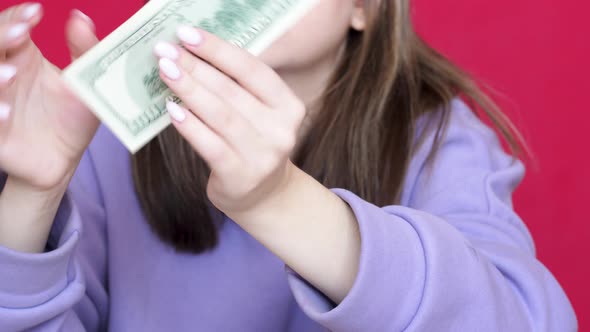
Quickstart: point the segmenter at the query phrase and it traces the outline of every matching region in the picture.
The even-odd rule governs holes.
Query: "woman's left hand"
[[[182,101],[183,107],[169,101],[167,106],[176,128],[209,165],[212,170],[207,189],[209,198],[215,206],[239,224],[249,233],[301,276],[338,304],[352,287],[357,274],[360,254],[360,234],[355,216],[349,206],[335,194],[291,163],[289,158],[295,146],[299,128],[305,115],[305,106],[274,71],[252,55],[207,33],[190,28],[180,28],[178,34],[186,50],[172,44],[159,44],[154,52],[159,56],[162,79]]]
[[[176,128],[208,164],[212,170],[207,189],[208,197],[215,206],[228,215],[243,214],[262,205],[288,185],[291,175],[296,168],[290,161],[290,155],[295,146],[298,131],[305,114],[305,106],[275,72],[251,54],[204,31],[182,26],[177,33],[185,49],[168,43],[159,43],[154,50],[159,59],[160,77],[182,101],[181,106],[171,101],[166,104]]]

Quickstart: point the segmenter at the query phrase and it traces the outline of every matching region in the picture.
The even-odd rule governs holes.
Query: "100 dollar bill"
[[[165,108],[166,101],[172,94],[160,79],[157,60],[152,51],[156,43],[160,41],[176,42],[175,32],[178,25],[189,25],[202,28],[254,54],[258,55],[274,41],[296,23],[318,0],[152,0],[120,27],[87,53],[65,69],[63,76],[65,81],[72,90],[122,142],[133,154],[146,144],[171,123]]]

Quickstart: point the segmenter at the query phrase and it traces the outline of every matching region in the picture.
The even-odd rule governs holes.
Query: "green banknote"
[[[174,96],[159,78],[157,60],[153,54],[153,48],[158,41],[178,42],[175,36],[176,28],[180,25],[189,25],[202,28],[256,55],[260,53],[297,22],[297,21],[320,0],[151,0],[148,4],[95,47],[68,67],[63,74],[64,79],[71,89],[121,141],[133,154],[156,136],[171,123],[165,108],[166,99]]]

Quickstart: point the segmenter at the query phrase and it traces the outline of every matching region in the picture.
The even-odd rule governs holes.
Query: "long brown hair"
[[[410,15],[409,0],[366,0],[365,5],[368,25],[363,32],[350,31],[344,53],[324,93],[320,110],[316,114],[309,132],[301,144],[294,161],[301,168],[329,188],[346,188],[368,201],[380,206],[398,203],[407,169],[417,142],[423,141],[424,137],[416,137],[416,124],[418,119],[428,115],[436,131],[436,138],[428,159],[433,161],[447,126],[450,114],[449,105],[453,98],[462,97],[474,108],[485,114],[515,153],[520,151],[520,137],[510,122],[470,77],[426,44],[413,30]],[[218,241],[218,228],[210,214],[213,210],[207,200],[206,188],[209,171],[205,163],[179,135],[174,128],[169,128],[132,158],[135,186],[149,224],[160,239],[181,251],[199,253],[215,247]]]

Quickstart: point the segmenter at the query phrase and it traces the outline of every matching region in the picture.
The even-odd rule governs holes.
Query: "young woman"
[[[184,26],[177,30],[180,46],[162,42],[155,47],[163,80],[183,101],[166,105],[175,125],[132,157],[107,129],[99,128],[96,118],[62,85],[59,70],[46,61],[27,34],[43,16],[39,4],[23,4],[0,12],[0,167],[6,175],[0,201],[0,331],[397,331],[575,331],[576,318],[565,294],[548,270],[535,259],[534,246],[527,229],[511,207],[511,194],[525,172],[522,164],[503,151],[493,131],[481,123],[459,96],[483,109],[512,146],[516,144],[508,123],[468,77],[423,43],[411,29],[408,0],[324,0],[259,59],[205,32]],[[74,58],[96,43],[91,20],[75,11],[67,25],[68,42]]]

